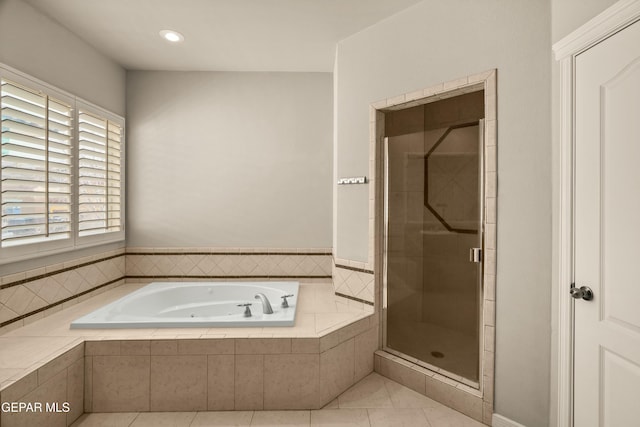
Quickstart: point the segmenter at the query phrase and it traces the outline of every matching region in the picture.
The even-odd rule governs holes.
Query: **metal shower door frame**
[[[480,390],[481,386],[483,345],[484,339],[483,326],[484,257],[485,212],[484,195],[485,170],[484,166],[485,156],[485,132],[484,119],[480,119],[478,123],[479,129],[479,160],[478,182],[479,190],[478,194],[479,200],[479,243],[482,250],[482,259],[478,266],[477,287],[479,305],[478,309],[478,370],[480,378],[478,382],[472,381],[416,358],[388,347],[387,343],[388,333],[387,328],[388,316],[388,255],[389,221],[389,137],[382,138],[383,149],[382,159],[383,163],[383,229],[382,264],[382,350],[415,364],[438,373],[449,378]]]

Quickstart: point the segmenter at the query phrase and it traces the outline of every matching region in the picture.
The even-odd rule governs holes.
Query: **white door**
[[[575,287],[588,286],[593,290],[593,300],[575,299],[574,427],[604,426],[609,427],[640,427],[640,21],[630,26],[576,56],[575,117]]]

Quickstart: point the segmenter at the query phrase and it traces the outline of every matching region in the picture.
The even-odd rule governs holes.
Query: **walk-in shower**
[[[480,348],[482,306],[483,190],[483,141],[484,91],[474,92],[385,113],[384,174],[383,313],[383,344],[386,351],[471,385],[478,385],[480,378]]]

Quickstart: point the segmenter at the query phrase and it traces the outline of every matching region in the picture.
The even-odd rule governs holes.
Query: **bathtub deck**
[[[325,338],[330,342],[332,333],[373,315],[373,307],[335,296],[332,283],[309,283],[301,282],[299,302],[296,323],[293,327],[225,328],[168,328],[146,329],[69,329],[69,322],[123,296],[145,285],[140,283],[128,283],[98,295],[30,324],[0,335],[0,391],[8,387],[73,348],[87,341],[116,340],[216,339],[233,338]]]

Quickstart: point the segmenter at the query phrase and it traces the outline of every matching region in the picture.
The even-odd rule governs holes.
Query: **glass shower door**
[[[479,379],[479,351],[482,265],[480,261],[482,244],[481,191],[481,121],[386,138],[385,177],[385,349],[414,362],[437,368],[453,377],[462,377],[476,384]]]

